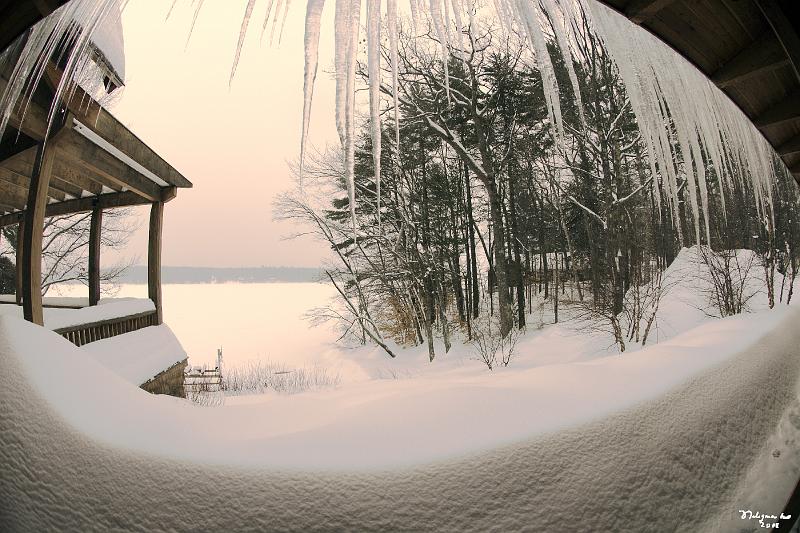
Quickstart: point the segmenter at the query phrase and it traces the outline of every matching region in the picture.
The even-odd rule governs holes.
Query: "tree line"
[[[800,255],[797,183],[778,165],[767,213],[758,204],[744,168],[726,168],[726,177],[707,164],[707,220],[693,220],[685,170],[677,187],[679,204],[673,207],[662,195],[662,171],[647,164],[648,154],[619,73],[601,42],[586,23],[577,28],[572,59],[584,105],[579,109],[562,55],[549,43],[559,88],[564,134],[560,138],[548,117],[545,89],[526,40],[512,31],[502,32],[485,23],[481,32],[467,30],[442,62],[441,44],[434,35],[400,32],[396,92],[391,84],[382,85],[387,107],[397,100],[400,118],[398,139],[389,108],[384,109],[380,197],[375,179],[368,123],[360,131],[355,167],[356,217],[352,218],[339,148],[329,148],[306,157],[301,186],[278,200],[279,216],[309,223],[335,253],[336,261],[326,273],[341,295],[341,306],[321,310],[319,317],[341,321],[345,334],[376,342],[394,356],[385,338],[404,344],[427,344],[430,358],[435,356],[434,338],[442,338],[447,351],[457,330],[473,341],[488,334],[503,339],[526,326],[536,306],[547,305],[552,321],[559,322],[566,307],[609,330],[622,351],[628,342],[646,343],[665,290],[663,273],[682,247],[694,244],[697,224],[708,225],[710,238],[703,257],[739,248],[754,249],[761,261],[771,304],[790,301]],[[774,272],[786,275],[788,287],[774,287]],[[384,64],[392,64],[387,49]],[[366,67],[358,72],[366,80]]]

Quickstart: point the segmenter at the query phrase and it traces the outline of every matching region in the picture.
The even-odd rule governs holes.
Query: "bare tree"
[[[89,285],[88,256],[91,213],[81,213],[47,218],[44,224],[42,246],[42,294],[44,295],[57,284],[77,282]],[[101,250],[111,251],[124,249],[137,226],[130,209],[110,209],[104,211],[101,235]],[[118,289],[118,281],[135,260],[132,258],[124,262],[119,262],[100,270],[101,289],[106,294],[114,294]],[[16,255],[18,236],[18,226],[3,227],[4,240],[0,254]]]

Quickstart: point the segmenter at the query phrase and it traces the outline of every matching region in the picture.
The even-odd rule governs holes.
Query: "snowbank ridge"
[[[798,312],[791,308],[714,322],[636,354],[565,366],[562,372],[595,372],[603,382],[616,371],[627,388],[637,389],[663,358],[678,358],[683,364],[698,358],[697,343],[710,335],[730,340],[695,376],[677,375],[677,383],[651,397],[633,391],[634,404],[603,398],[612,393],[587,381],[588,393],[565,383],[543,406],[529,403],[536,396],[518,397],[512,382],[501,382],[500,392],[471,386],[470,393],[497,409],[503,398],[516,405],[520,419],[556,410],[570,423],[540,427],[536,435],[492,449],[394,466],[374,461],[393,454],[429,457],[419,451],[438,444],[428,433],[405,431],[416,426],[432,431],[436,420],[448,430],[459,426],[447,409],[463,400],[456,384],[440,394],[421,389],[414,400],[433,413],[419,421],[398,419],[405,411],[379,399],[346,407],[339,420],[311,419],[277,434],[284,421],[265,405],[202,409],[177,399],[149,396],[102,367],[56,335],[11,317],[0,317],[0,469],[0,525],[9,530],[76,529],[238,530],[242,529],[317,530],[555,530],[638,531],[695,530],[716,513],[736,513],[735,488],[792,399],[800,370]],[[489,423],[496,412],[465,414],[460,427],[475,427],[471,437],[501,428]],[[611,412],[576,410],[561,405],[571,397],[605,405]],[[370,469],[328,462],[347,455],[363,456]],[[75,388],[69,380],[97,378],[96,386]],[[373,408],[384,418],[359,418],[357,412]]]

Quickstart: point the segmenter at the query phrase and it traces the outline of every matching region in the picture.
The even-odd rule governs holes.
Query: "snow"
[[[170,367],[186,359],[187,355],[180,343],[168,326],[164,325],[148,327],[135,331],[86,344],[80,348],[99,363],[121,377],[130,384],[138,386]]]
[[[74,130],[105,151],[126,165],[132,168],[152,181],[160,187],[166,187],[170,184],[123,152],[118,148],[91,129],[76,119],[73,119],[73,126]]]
[[[47,308],[43,309],[44,317],[44,325],[47,329],[54,330],[78,325],[85,324],[147,312],[155,310],[154,303],[150,299],[130,298],[115,298],[111,299],[100,299],[98,306],[89,306],[78,309]],[[22,306],[3,304],[0,308],[0,316],[22,317]],[[52,302],[53,305],[83,303],[83,298],[66,298],[62,297],[55,299],[45,298],[44,303]]]
[[[67,307],[84,307],[89,305],[89,301],[88,297],[66,296],[45,296],[43,299],[43,305]],[[13,294],[0,294],[0,302],[5,303],[16,303],[16,296]]]
[[[657,340],[670,338],[699,324],[713,320],[717,314],[710,299],[713,293],[713,283],[698,246],[683,249],[663,274],[663,286],[668,289],[659,304],[659,312],[657,316]],[[763,311],[768,309],[768,301],[764,279],[763,267],[753,251],[740,249],[735,251],[736,260],[743,270],[749,265],[743,284],[742,295],[748,299],[746,309],[750,311]],[[782,275],[777,271],[775,275],[776,301],[780,290]],[[734,285],[739,285],[741,278],[736,272],[732,272]]]
[[[0,499],[15,512],[3,518],[12,529],[92,528],[191,529],[239,529],[259,523],[272,529],[334,529],[551,530],[562,523],[616,531],[688,530],[716,512],[736,513],[736,479],[749,467],[793,399],[799,370],[797,309],[786,308],[711,322],[639,352],[578,363],[482,374],[455,368],[436,378],[369,381],[342,389],[290,397],[265,396],[222,407],[202,408],[183,400],[148,395],[57,335],[12,317],[0,316],[0,401],[2,405],[0,440]]]
[[[123,83],[126,75],[125,65],[124,34],[121,18],[120,7],[118,3],[114,3],[105,18],[97,26],[91,35],[91,41],[102,54]]]

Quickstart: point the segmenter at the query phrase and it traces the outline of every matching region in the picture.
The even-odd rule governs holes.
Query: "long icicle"
[[[350,44],[347,53],[347,83],[345,109],[345,171],[348,187],[351,217],[353,226],[353,239],[357,239],[356,199],[355,188],[355,94],[355,84],[360,26],[361,0],[350,0],[349,27]]]
[[[336,0],[334,21],[335,33],[334,63],[335,69],[335,120],[337,131],[342,147],[346,147],[346,132],[345,119],[346,113],[348,65],[349,50],[351,42],[350,23],[350,13],[352,0]]]
[[[397,0],[387,0],[387,27],[389,35],[389,39],[392,81],[393,103],[396,152],[396,158],[399,158],[400,138],[398,90],[398,71],[399,67],[398,54],[398,38],[397,15]]]
[[[303,88],[304,94],[303,112],[301,134],[301,145],[299,178],[302,187],[304,162],[313,98],[313,94],[318,65],[319,42],[320,36],[321,18],[325,0],[308,0],[305,22],[304,51],[304,84]]]
[[[286,0],[284,10],[279,36],[278,44],[280,45],[282,41],[282,38],[287,18],[291,3],[291,0]]]
[[[376,188],[376,210],[379,231],[381,226],[380,204],[381,196],[381,131],[380,108],[380,65],[381,43],[380,38],[381,16],[381,0],[367,0],[367,48],[369,92],[370,124],[374,173]]]
[[[253,9],[257,0],[248,0],[245,10],[245,13],[242,22],[235,52],[234,59],[229,80],[229,86],[231,85],[235,75],[246,36]]]

